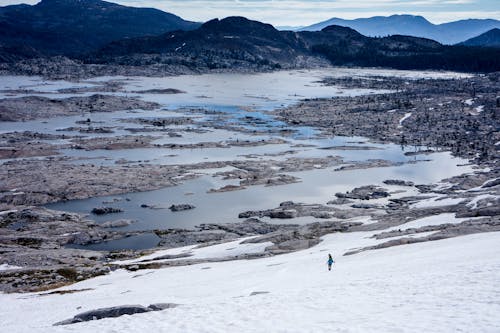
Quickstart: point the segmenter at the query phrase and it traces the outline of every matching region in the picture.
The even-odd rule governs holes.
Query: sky
[[[203,22],[213,18],[220,18],[237,15],[246,17],[279,26],[303,26],[319,22],[333,17],[337,17],[349,19],[382,15],[403,14],[421,15],[434,23],[441,23],[470,18],[489,18],[500,19],[500,0],[367,0],[363,1],[357,0],[256,0],[215,0],[211,1],[201,0],[108,0],[120,4],[137,7],[152,7],[176,14],[187,20]],[[36,3],[40,0],[0,0],[0,6],[23,2],[31,4]]]

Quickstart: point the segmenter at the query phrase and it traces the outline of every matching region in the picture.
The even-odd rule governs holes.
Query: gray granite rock
[[[387,185],[405,186],[413,186],[415,185],[414,182],[409,181],[399,180],[389,179],[391,180],[386,180],[382,182]]]
[[[174,204],[169,207],[169,208],[172,212],[176,212],[181,211],[190,210],[195,208],[195,206],[190,204]]]
[[[107,318],[114,318],[119,317],[125,315],[131,315],[148,312],[155,311],[160,311],[178,306],[176,304],[168,303],[159,303],[157,304],[152,304],[146,307],[139,305],[128,305],[105,308],[102,308],[81,313],[74,316],[73,318],[58,322],[54,324],[54,326],[67,325],[83,322],[102,319]]]
[[[96,215],[101,215],[117,213],[123,212],[123,210],[119,208],[109,207],[96,207],[98,208],[93,208],[91,212]]]

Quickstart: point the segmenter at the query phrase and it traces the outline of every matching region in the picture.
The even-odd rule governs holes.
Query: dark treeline
[[[336,45],[320,44],[312,46],[312,52],[324,56],[334,65],[347,65],[377,67],[388,67],[398,69],[415,69],[419,70],[430,69],[447,70],[471,72],[493,72],[500,71],[500,49],[491,48],[456,46],[442,46],[441,48],[429,50],[422,49],[405,50],[408,52],[392,54],[378,47],[376,44],[371,43],[354,52],[350,49],[341,45]]]

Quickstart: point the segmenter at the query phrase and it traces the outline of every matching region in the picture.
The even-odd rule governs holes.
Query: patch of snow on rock
[[[436,207],[454,205],[458,204],[464,201],[466,199],[462,198],[446,198],[443,196],[439,196],[437,197],[423,200],[416,203],[411,207],[416,208],[425,208]]]
[[[399,121],[399,126],[397,127],[402,127],[403,122],[407,119],[412,115],[411,111],[410,113],[406,113]]]
[[[454,213],[444,213],[419,219],[400,225],[391,229],[393,230],[402,229],[400,230],[406,229],[423,227],[428,226],[435,226],[443,224],[457,224],[470,219],[471,218],[456,218]]]
[[[7,264],[3,263],[5,264],[0,264],[0,271],[4,271],[11,270],[20,269],[23,267],[12,265]]]

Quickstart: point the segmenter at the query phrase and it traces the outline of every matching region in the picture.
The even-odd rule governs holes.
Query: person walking
[[[328,260],[327,262],[328,266],[328,270],[331,271],[332,263],[333,265],[334,261],[331,254],[328,254]]]

